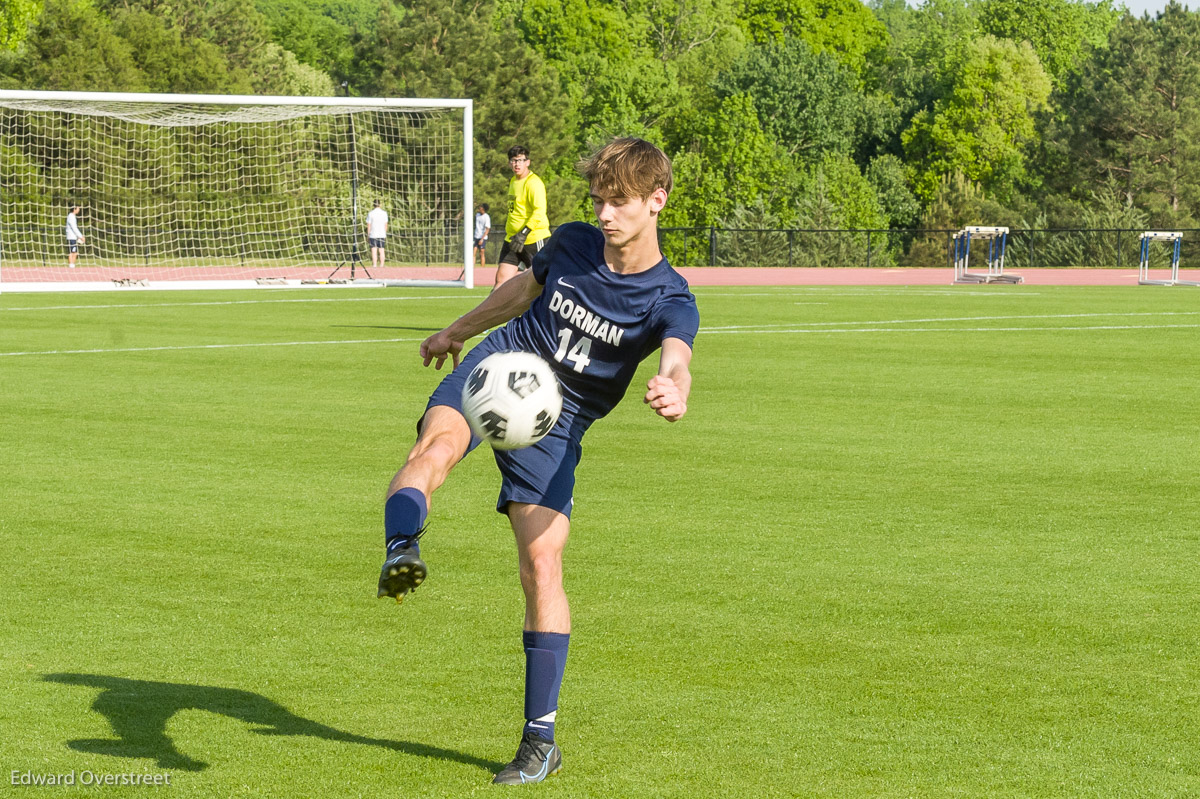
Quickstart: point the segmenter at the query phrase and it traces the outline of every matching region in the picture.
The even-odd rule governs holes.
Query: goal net
[[[416,281],[471,286],[472,161],[471,100],[440,100],[125,94],[0,91],[0,290],[111,287],[118,286],[199,287]],[[381,267],[373,265],[366,220],[377,200],[389,217]],[[68,214],[76,205],[78,236],[68,232]]]

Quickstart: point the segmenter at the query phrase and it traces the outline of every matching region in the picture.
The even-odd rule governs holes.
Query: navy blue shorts
[[[370,248],[384,249],[386,240],[385,238],[368,238]]]
[[[494,450],[495,459],[502,475],[502,484],[496,508],[498,512],[505,513],[509,502],[525,503],[546,507],[571,517],[576,467],[582,456],[581,438],[592,420],[577,418],[575,409],[565,403],[559,421],[543,439],[528,448],[506,451]],[[513,349],[501,329],[494,332],[467,354],[458,367],[443,379],[430,398],[426,410],[435,406],[448,406],[462,413],[462,390],[467,378],[477,363],[489,354]],[[481,443],[481,439],[472,434],[468,453]]]
[[[68,253],[77,253],[78,251],[77,240],[68,239],[67,241]]]

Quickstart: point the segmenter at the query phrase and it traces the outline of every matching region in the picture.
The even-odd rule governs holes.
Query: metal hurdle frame
[[[967,284],[1004,283],[1010,284],[1023,283],[1023,277],[1018,275],[1005,275],[1003,271],[1004,267],[1005,252],[1009,228],[998,226],[968,226],[954,234],[952,246],[954,263],[954,284]],[[987,273],[969,272],[970,245],[973,238],[988,241],[987,266]]]
[[[1165,286],[1182,285],[1199,286],[1200,282],[1194,281],[1183,281],[1179,279],[1179,267],[1182,236],[1182,232],[1146,231],[1139,235],[1140,245],[1140,253],[1138,281],[1139,285],[1161,285]],[[1151,241],[1161,241],[1173,243],[1171,261],[1171,277],[1167,280],[1151,279],[1149,275],[1149,265],[1150,245]]]

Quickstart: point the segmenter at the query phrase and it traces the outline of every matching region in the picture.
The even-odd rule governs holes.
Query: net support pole
[[[350,276],[351,280],[355,279],[355,271],[359,255],[359,248],[357,244],[357,238],[359,230],[358,219],[358,156],[355,135],[354,114],[347,114],[351,171],[351,229],[349,238],[350,248]]]
[[[473,197],[473,101],[468,99],[463,109],[464,118],[463,131],[464,142],[463,149],[464,209],[463,213],[464,229],[464,284],[467,289],[474,289],[473,268],[474,259],[473,251],[474,202]]]

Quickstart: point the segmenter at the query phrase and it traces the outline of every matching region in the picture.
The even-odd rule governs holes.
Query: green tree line
[[[493,204],[495,224],[501,224],[508,172],[505,151],[512,143],[526,144],[549,187],[552,224],[590,217],[585,187],[574,171],[576,160],[614,135],[641,135],[661,145],[674,159],[677,190],[661,221],[671,227],[805,228],[945,228],[977,223],[1033,227],[1194,227],[1200,212],[1200,15],[1173,1],[1160,15],[1136,17],[1111,0],[927,0],[916,6],[896,0],[627,0],[8,0],[0,14],[0,88],[52,90],[472,98],[475,102],[476,198]]]

